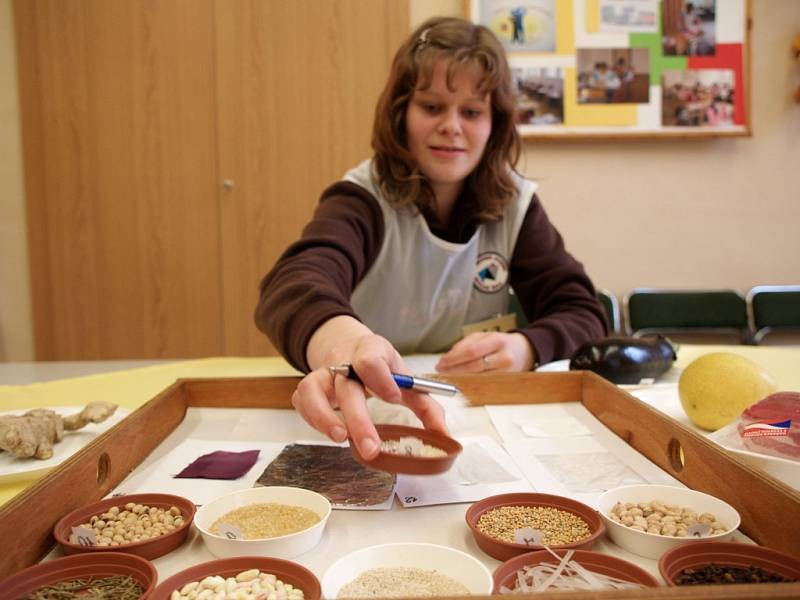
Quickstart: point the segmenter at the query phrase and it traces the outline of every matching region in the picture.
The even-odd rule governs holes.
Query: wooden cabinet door
[[[18,0],[14,5],[19,68],[36,347],[38,360],[188,357],[220,354],[222,348],[215,79],[214,0]]]
[[[341,178],[345,171],[370,155],[370,139],[375,102],[385,81],[394,52],[410,30],[407,0],[218,0],[217,5],[217,36],[220,176],[233,185],[223,193],[221,207],[224,346],[225,354],[258,355],[273,352],[265,337],[254,327],[253,316],[258,296],[258,284],[283,250],[300,235],[324,188]]]
[[[253,323],[259,281],[308,220],[322,190],[368,155],[374,105],[387,74],[393,53],[409,30],[408,2],[404,0],[19,0],[15,2],[37,360],[62,360],[188,357],[215,355],[255,355],[275,353]]]

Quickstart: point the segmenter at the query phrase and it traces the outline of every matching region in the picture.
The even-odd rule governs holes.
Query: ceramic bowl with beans
[[[537,493],[510,493],[492,496],[472,504],[465,514],[467,524],[471,530],[478,546],[487,554],[498,560],[505,561],[517,555],[541,549],[545,546],[555,549],[578,549],[589,550],[605,531],[605,527],[597,512],[590,506],[566,497]]]
[[[331,505],[326,497],[313,491],[295,487],[281,486],[265,486],[245,489],[230,493],[204,505],[197,512],[195,524],[210,552],[218,558],[257,555],[269,556],[286,559],[293,558],[310,550],[320,542],[331,513]]]
[[[196,512],[194,503],[183,497],[169,494],[144,493],[113,497],[84,506],[69,513],[60,519],[54,528],[53,536],[67,554],[83,552],[123,552],[151,559],[161,556],[175,549],[185,541]]]
[[[676,547],[663,554],[659,561],[659,571],[669,586],[691,585],[706,585],[762,582],[766,583],[793,582],[796,588],[796,597],[800,597],[800,558],[771,548],[748,543],[724,542],[705,542]]]
[[[295,562],[272,557],[256,556],[239,556],[211,561],[190,567],[168,578],[159,584],[148,600],[184,600],[197,597],[210,597],[222,600],[232,600],[245,597],[257,597],[272,598],[276,600],[321,600],[321,587],[318,578],[309,570]]]
[[[606,525],[610,539],[620,547],[640,556],[657,559],[665,552],[679,545],[703,541],[725,541],[732,538],[740,523],[740,516],[732,506],[713,496],[684,487],[643,484],[617,487],[604,493],[598,498],[598,510]]]

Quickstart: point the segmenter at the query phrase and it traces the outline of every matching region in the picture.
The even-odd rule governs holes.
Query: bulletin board
[[[547,139],[602,138],[698,138],[751,135],[749,116],[749,62],[750,0],[529,0],[464,0],[467,17],[490,28],[504,44],[512,71],[520,136],[527,138]]]

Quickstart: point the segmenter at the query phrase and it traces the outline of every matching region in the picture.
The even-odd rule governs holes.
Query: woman
[[[308,373],[298,386],[291,401],[309,424],[338,442],[350,436],[368,460],[378,453],[380,443],[366,407],[366,387],[385,401],[405,404],[414,411],[426,428],[446,431],[443,409],[427,395],[399,390],[390,372],[408,373],[400,353],[445,352],[437,366],[439,372],[526,371],[540,363],[568,356],[583,342],[606,333],[605,317],[583,268],[568,253],[534,193],[537,186],[512,170],[519,156],[510,71],[501,44],[487,28],[456,18],[433,18],[422,24],[398,50],[376,110],[372,143],[374,155],[325,191],[312,221],[262,281],[256,323],[295,367]],[[508,311],[508,284],[513,286],[531,323],[513,332],[485,332],[462,336],[462,327]],[[327,366],[350,362],[364,384],[329,373]]]

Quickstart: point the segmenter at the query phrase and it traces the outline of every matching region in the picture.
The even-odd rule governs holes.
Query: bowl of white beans
[[[319,543],[331,513],[331,505],[326,497],[313,491],[295,487],[281,486],[265,486],[245,489],[230,493],[204,505],[199,509],[195,518],[195,524],[210,552],[218,558],[258,555],[287,559],[296,557],[310,550]]]
[[[161,556],[175,549],[185,541],[196,512],[194,503],[183,497],[169,494],[151,493],[140,493],[109,498],[81,507],[63,516],[54,527],[53,535],[66,554],[85,552],[123,552],[151,559]]]
[[[220,600],[238,600],[242,598],[272,598],[276,600],[320,600],[321,596],[320,582],[312,572],[301,565],[291,561],[271,557],[257,556],[241,556],[210,561],[193,566],[173,575],[158,585],[148,600],[185,600],[210,597]]]
[[[604,493],[598,498],[597,509],[605,523],[608,535],[613,542],[622,548],[640,556],[656,559],[672,548],[683,544],[701,541],[728,541],[740,525],[740,515],[732,506],[716,497],[684,487],[644,484],[617,487]]]

